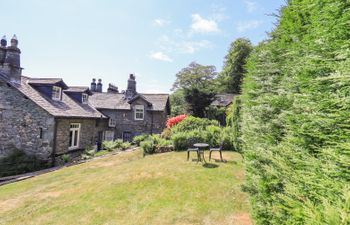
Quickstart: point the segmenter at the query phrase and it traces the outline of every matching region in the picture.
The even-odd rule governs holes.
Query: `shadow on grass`
[[[215,168],[219,167],[219,165],[211,163],[205,163],[204,162],[203,167],[208,168]]]

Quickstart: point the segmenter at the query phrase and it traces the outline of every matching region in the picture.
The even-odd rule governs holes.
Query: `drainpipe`
[[[56,146],[57,130],[57,124],[58,122],[56,118],[54,118],[54,133],[53,144],[52,159],[52,166],[55,166],[55,162]]]

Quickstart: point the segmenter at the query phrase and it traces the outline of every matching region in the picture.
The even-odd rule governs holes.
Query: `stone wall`
[[[166,122],[167,118],[167,111],[150,111],[150,109],[147,105],[146,102],[141,99],[134,102],[131,106],[132,108],[136,105],[145,105],[145,111],[144,120],[135,120],[134,115],[134,110],[100,110],[103,114],[107,116],[116,120],[117,122],[116,128],[114,128],[115,134],[115,138],[123,139],[123,132],[130,132],[132,136],[134,136],[142,134],[161,133],[165,127]]]
[[[103,119],[91,119],[58,118],[56,121],[57,128],[56,141],[56,149],[55,156],[60,157],[64,154],[72,154],[78,151],[83,152],[86,148],[94,146],[98,138],[99,133],[106,129],[107,121]],[[70,131],[70,123],[80,123],[80,131],[79,146],[74,149],[69,149]]]
[[[34,155],[42,160],[51,160],[53,148],[54,121],[54,117],[52,116],[23,95],[17,90],[4,82],[0,81],[0,158],[5,157],[12,153],[16,149],[21,150],[30,155]]]

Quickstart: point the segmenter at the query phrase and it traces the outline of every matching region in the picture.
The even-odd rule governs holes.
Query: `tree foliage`
[[[343,0],[289,0],[287,6],[282,9],[278,26],[272,33],[270,40],[259,45],[249,59],[247,68],[248,72],[244,80],[241,115],[241,134],[247,169],[247,182],[246,189],[251,193],[254,215],[258,224],[350,224],[350,57],[350,2]]]
[[[232,42],[228,53],[225,57],[224,65],[223,70],[220,74],[218,78],[219,88],[221,92],[230,93],[240,94],[241,90],[241,85],[243,78],[244,74],[246,71],[245,66],[248,58],[253,49],[251,42],[247,39],[243,38],[239,38]]]
[[[213,84],[214,79],[216,78],[217,74],[215,66],[206,66],[199,64],[195,62],[191,62],[188,67],[183,68],[181,71],[176,74],[176,81],[174,82],[172,90],[183,89],[190,89],[195,88],[205,90],[211,89]]]
[[[183,89],[179,89],[175,91],[170,95],[171,112],[171,116],[175,116],[179,115],[186,114],[187,110],[187,105],[185,100],[184,93]]]
[[[182,104],[182,107],[178,110],[182,115],[185,108],[188,113],[194,116],[199,117],[204,117],[206,109],[211,103],[215,95],[215,79],[217,75],[216,68],[213,66],[207,66],[201,65],[193,61],[188,67],[182,69],[180,72],[176,74],[176,80],[173,86],[173,90],[178,94],[173,97],[180,97],[180,94],[183,94],[183,98],[187,104]],[[176,99],[180,101],[180,99]]]

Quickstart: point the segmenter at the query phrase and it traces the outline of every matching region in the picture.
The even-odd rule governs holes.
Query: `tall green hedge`
[[[259,45],[251,56],[247,65],[247,73],[243,85],[241,116],[241,137],[247,169],[247,180],[246,189],[250,192],[255,217],[257,224],[350,224],[350,0],[289,0],[287,6],[281,9],[278,23],[269,40]]]

